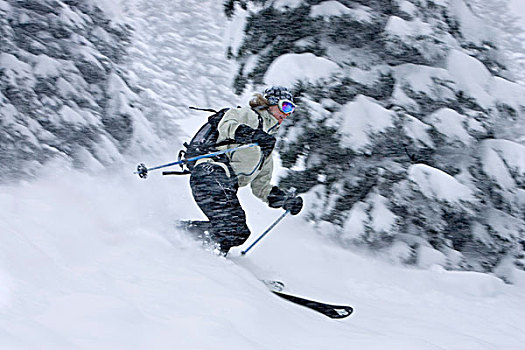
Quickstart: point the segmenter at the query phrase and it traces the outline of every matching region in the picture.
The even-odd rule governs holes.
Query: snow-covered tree
[[[518,16],[513,10],[513,6],[510,0],[495,0],[491,1],[473,0],[469,0],[469,3],[472,7],[473,11],[485,21],[498,36],[498,47],[503,54],[503,60],[509,69],[509,73],[508,78],[519,81],[523,85],[525,82],[525,46],[523,43],[525,36],[523,25],[520,25]],[[516,6],[520,2],[516,2]]]
[[[132,29],[121,23],[113,21],[92,1],[62,0],[0,0],[0,162],[2,166],[0,180],[18,178],[22,174],[36,174],[40,166],[52,158],[59,157],[81,164],[96,165],[113,163],[129,148],[141,146],[137,140],[139,135],[150,128],[141,111],[136,89],[128,83],[127,74],[122,65]]]
[[[525,238],[525,151],[522,132],[525,109],[525,88],[507,79],[510,75],[504,56],[498,45],[498,35],[478,17],[465,0],[342,0],[338,1],[300,0],[253,1],[227,1],[224,7],[234,23],[243,23],[244,40],[233,40],[228,52],[239,64],[234,88],[240,92],[250,85],[281,84],[293,87],[300,107],[284,129],[280,152],[284,166],[290,169],[281,184],[298,187],[301,192],[311,191],[315,200],[310,205],[310,218],[316,222],[321,233],[338,238],[343,244],[366,245],[387,251],[400,261],[421,263],[430,260],[448,267],[490,271],[504,258],[511,254],[522,267]]]

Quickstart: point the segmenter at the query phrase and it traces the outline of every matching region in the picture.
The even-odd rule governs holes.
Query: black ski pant
[[[222,251],[227,253],[231,247],[240,245],[244,243],[250,235],[250,231],[246,223],[246,216],[237,197],[238,186],[236,178],[229,178],[223,168],[219,165],[207,162],[199,164],[193,168],[190,179],[190,184],[195,201],[203,212],[208,218],[211,224],[211,237],[215,242],[219,244]]]

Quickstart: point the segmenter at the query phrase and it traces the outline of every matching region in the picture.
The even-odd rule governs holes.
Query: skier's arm
[[[219,137],[218,142],[227,139],[235,139],[235,135],[238,127],[241,125],[246,125],[252,128],[256,129],[258,124],[257,123],[257,119],[250,115],[250,113],[254,113],[250,110],[248,111],[241,109],[229,109],[219,123],[218,125]]]
[[[264,202],[268,204],[268,197],[273,186],[270,183],[272,177],[273,169],[273,160],[271,154],[264,162],[261,170],[257,176],[253,179],[250,186],[253,194]]]

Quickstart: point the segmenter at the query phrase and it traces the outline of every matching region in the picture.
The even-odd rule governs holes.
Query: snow
[[[185,121],[192,124],[185,136],[192,135],[202,124],[204,115],[195,112],[189,113],[188,106],[219,109],[238,105],[238,98],[230,88],[235,72],[235,65],[225,57],[226,49],[225,45],[232,34],[232,28],[223,12],[223,3],[215,1],[185,1],[176,6],[168,1],[146,1],[135,0],[121,3],[134,29],[134,45],[130,49],[131,71],[136,75],[136,82],[146,92],[140,97],[156,102],[151,105],[157,107],[160,100],[160,108],[144,111],[150,115],[150,120],[157,119],[157,124],[165,126],[156,132],[167,139],[174,127],[169,123],[184,117]]]
[[[59,111],[58,113],[61,119],[58,123],[63,122],[68,123],[73,125],[77,124],[78,125],[88,125],[92,124],[96,125],[100,122],[89,113],[84,113],[80,114],[69,106],[64,105]]]
[[[474,200],[472,191],[466,186],[460,183],[452,176],[440,170],[424,164],[414,164],[409,169],[409,179],[415,183],[423,194],[424,195],[429,198],[434,198],[452,203],[458,203],[472,201]]]
[[[12,105],[10,104],[5,104],[3,103],[0,107],[0,112],[2,113],[2,117],[0,120],[0,124],[3,126],[13,125],[15,124],[16,116],[18,113],[17,109]]]
[[[321,121],[325,119],[330,116],[330,112],[324,107],[328,107],[323,104],[318,103],[310,100],[305,100],[305,102],[309,109],[313,112],[311,118],[315,121]],[[289,134],[288,132],[287,137],[290,138]]]
[[[467,40],[478,45],[482,45],[484,41],[490,42],[493,38],[493,34],[491,28],[484,23],[480,18],[475,15],[467,5],[464,0],[454,0],[449,3],[451,13],[456,18],[461,29],[461,32],[465,38]]]
[[[352,9],[351,9],[337,1],[324,1],[319,4],[312,6],[310,16],[315,17],[325,17],[336,16],[349,15],[352,13]]]
[[[416,101],[407,96],[406,92],[401,88],[400,84],[395,84],[391,99],[394,104],[402,107],[407,111],[411,113],[419,113],[420,108]]]
[[[414,102],[405,94],[407,90],[418,94],[422,93],[435,100],[449,101],[456,100],[456,94],[460,92],[467,97],[473,98],[480,106],[487,109],[495,108],[497,104],[503,104],[512,108],[520,116],[524,107],[525,93],[525,88],[516,83],[492,75],[481,61],[461,51],[452,49],[448,54],[445,68],[440,68],[409,64],[399,65],[392,70],[396,80],[396,84],[394,88],[393,101],[413,112],[419,112]]]
[[[378,194],[373,194],[369,200],[372,206],[370,214],[373,219],[371,225],[376,232],[389,232],[396,221],[397,216],[390,211],[387,206],[388,201],[385,197]]]
[[[499,139],[485,140],[484,143],[485,145],[495,150],[505,163],[508,168],[515,173],[520,176],[525,176],[525,146],[508,140]]]
[[[319,79],[328,78],[339,70],[339,66],[335,63],[325,58],[316,56],[311,53],[304,53],[302,54],[288,54],[282,55],[275,59],[268,69],[265,75],[264,80],[267,85],[277,85],[290,86],[297,81],[310,81],[314,82]]]
[[[343,227],[343,232],[340,238],[344,241],[350,241],[356,239],[356,240],[364,233],[366,228],[364,223],[366,222],[368,217],[366,213],[367,207],[366,203],[362,202],[358,202],[353,205],[350,211]]]
[[[344,250],[318,236],[310,225],[297,217],[288,217],[244,258],[236,248],[228,259],[220,258],[200,248],[198,244],[173,227],[174,219],[201,217],[192,201],[186,178],[164,178],[157,173],[142,181],[125,168],[101,171],[96,178],[57,165],[47,170],[38,181],[14,187],[0,186],[0,220],[3,228],[0,240],[4,253],[0,258],[0,288],[0,347],[12,349],[33,348],[46,349],[69,348],[104,349],[154,348],[159,349],[257,349],[382,348],[386,345],[391,349],[479,349],[521,348],[524,331],[521,321],[525,315],[523,287],[506,285],[496,278],[480,273],[409,269]],[[349,318],[337,322],[268,294],[257,278],[280,279],[286,282],[290,292],[320,300],[354,305],[356,312]],[[241,190],[241,198],[254,234],[244,248],[280,214],[253,198],[249,190]]]
[[[517,17],[521,28],[525,28],[525,11],[523,7],[523,4],[522,0],[510,0],[508,4],[510,12]]]
[[[296,8],[302,5],[304,5],[304,1],[302,0],[277,0],[273,3],[274,8],[283,10]]]
[[[419,20],[411,21],[406,21],[399,17],[395,16],[391,16],[386,24],[385,31],[390,34],[403,38],[408,37],[414,37],[422,35],[429,35],[432,33],[432,29],[429,24],[423,22]]]
[[[56,82],[55,85],[57,89],[57,90],[61,95],[61,96],[65,98],[69,98],[77,93],[77,89],[69,82],[62,77],[59,77]]]
[[[230,46],[233,54],[237,54],[242,44],[244,37],[244,29],[246,25],[247,21],[248,11],[243,9],[239,7],[240,8],[236,8],[236,15],[228,22],[226,31],[225,36],[225,46]]]
[[[518,114],[523,115],[522,109],[525,104],[525,87],[513,82],[503,79],[499,77],[493,77],[490,84],[489,92],[492,97],[497,101],[513,108]]]
[[[333,16],[342,16],[347,15],[360,22],[371,22],[372,18],[372,14],[369,12],[369,8],[364,6],[358,6],[355,8],[350,8],[344,5],[338,1],[331,0],[329,1],[324,1],[318,4],[311,7],[310,17],[322,17],[326,20]]]
[[[399,7],[400,11],[413,17],[414,16],[416,15],[417,11],[417,7],[412,3],[406,0],[400,2]]]
[[[446,265],[447,258],[443,253],[431,247],[427,246],[419,246],[418,249],[418,265],[427,268]]]
[[[39,55],[35,57],[35,65],[33,69],[36,76],[47,77],[54,77],[59,75],[61,65],[63,65],[59,61],[50,57],[46,55]]]
[[[72,27],[79,27],[79,28],[86,24],[84,18],[70,8],[66,6],[64,6],[61,11],[59,15],[61,21],[66,25],[68,25]]]
[[[487,210],[486,217],[487,222],[491,229],[493,234],[498,236],[506,240],[515,239],[522,234],[523,234],[524,228],[521,222],[514,217],[508,214],[501,210],[496,209]]]
[[[20,85],[22,82],[31,84],[34,83],[34,79],[31,74],[32,70],[30,65],[20,60],[15,56],[11,54],[7,53],[0,53],[0,65],[3,69],[3,75],[6,76],[10,83],[16,85],[17,79]]]
[[[353,101],[348,103],[341,107],[340,111],[335,115],[333,122],[329,120],[329,123],[341,123],[338,125],[327,124],[329,126],[339,127],[343,136],[340,142],[343,147],[350,148],[356,151],[363,152],[370,143],[370,135],[381,132],[390,127],[393,127],[393,113],[380,105],[373,99],[359,94]]]
[[[106,0],[93,0],[93,3],[98,7],[105,13],[114,21],[119,22],[125,22],[124,16],[124,12],[122,4],[118,1]]]
[[[453,85],[452,77],[446,69],[412,64],[405,64],[395,67],[394,74],[397,82],[395,87],[403,88],[407,88],[417,93],[423,93],[434,99],[455,99],[455,95],[451,85]],[[447,84],[448,88],[436,86],[436,80]]]
[[[524,181],[525,177],[525,146],[507,140],[496,139],[483,141],[481,148],[482,168],[485,173],[503,189],[512,190],[516,188],[516,180]]]
[[[247,188],[239,192],[253,234],[243,247],[234,248],[228,259],[217,257],[173,226],[177,219],[204,218],[192,200],[187,177],[164,177],[154,171],[146,181],[131,173],[140,160],[151,166],[174,160],[174,150],[161,154],[150,155],[141,159],[115,159],[112,167],[103,168],[92,158],[92,173],[59,162],[48,164],[34,181],[0,186],[0,349],[323,349],[521,349],[525,340],[525,274],[502,263],[498,274],[512,276],[513,286],[489,274],[443,270],[444,256],[429,247],[420,247],[422,270],[346,249],[320,235],[307,219],[307,211],[284,220],[244,258],[240,253],[282,213],[255,199]],[[169,118],[175,118],[185,127],[170,138],[173,148],[203,120],[184,108],[194,101],[209,108],[238,102],[229,89],[230,65],[222,57],[222,45],[226,22],[220,15],[223,2],[195,0],[183,2],[174,7],[171,1],[129,1],[121,6],[104,0],[105,9],[132,16],[137,29],[130,63],[143,90],[141,98],[160,98],[165,102],[158,116],[170,129]],[[366,147],[370,132],[381,132],[392,125],[392,115],[375,101],[360,95],[344,107],[346,142]],[[258,279],[278,279],[286,282],[288,292],[329,302],[354,305],[356,312],[350,318],[336,321],[273,296]],[[414,165],[411,169],[412,179],[425,195],[453,202],[471,197],[469,190],[450,175],[424,165]],[[394,216],[384,205],[384,197],[376,195],[354,206],[344,229],[349,238],[364,232],[367,224],[387,228],[394,223]],[[290,77],[314,79],[325,78],[338,68],[331,62],[317,57],[296,55],[288,57],[269,78]],[[523,146],[503,140],[486,140],[485,148],[511,176],[523,176]],[[9,78],[18,79],[31,70],[31,66],[3,53],[1,62]],[[405,127],[421,142],[428,143],[425,124],[409,117]],[[392,250],[398,261],[408,259],[411,248],[399,241]],[[506,216],[494,211],[503,234],[516,229]],[[66,94],[74,94],[76,83],[62,80],[56,84]],[[109,152],[100,158],[115,156],[114,144],[102,136],[103,149]],[[307,208],[316,205],[314,193],[304,195]],[[412,86],[432,89],[424,80],[411,80]],[[134,126],[145,131],[152,126],[144,121]],[[303,71],[293,71],[296,62],[306,64]],[[75,122],[79,115],[65,113],[66,119]],[[125,103],[132,93],[128,91],[120,97]],[[17,111],[9,111],[10,122]]]
[[[385,255],[391,260],[393,264],[401,264],[409,260],[412,255],[412,250],[410,246],[405,242],[399,241],[395,241],[392,245],[386,253],[385,251]]]
[[[1,1],[0,2],[0,10],[5,11],[3,12],[7,12],[11,10],[11,6],[7,3],[8,2],[3,0]]]
[[[474,97],[482,107],[489,107],[492,103],[492,98],[487,92],[492,81],[491,75],[487,68],[478,60],[458,50],[451,50],[451,51],[447,59],[447,69],[453,77],[458,87],[466,92],[470,96]]]
[[[442,108],[431,114],[424,119],[429,123],[433,125],[440,133],[447,136],[450,142],[458,141],[466,145],[473,143],[473,138],[468,133],[465,128],[467,121],[466,117],[449,108]]]
[[[405,116],[406,120],[405,124],[404,124],[403,128],[407,136],[433,149],[434,144],[432,140],[429,135],[428,131],[432,128],[428,125],[420,121],[416,118],[411,116]]]

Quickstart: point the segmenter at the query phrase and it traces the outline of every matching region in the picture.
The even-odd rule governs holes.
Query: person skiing
[[[248,239],[250,232],[246,222],[246,216],[237,196],[238,188],[250,185],[253,194],[273,208],[282,208],[297,216],[303,206],[303,199],[299,196],[289,196],[282,190],[270,183],[273,170],[272,152],[276,142],[275,135],[283,121],[294,112],[295,106],[291,92],[286,87],[274,86],[265,90],[263,94],[255,94],[247,107],[233,108],[226,112],[218,125],[218,143],[225,140],[234,140],[235,143],[220,147],[220,149],[232,148],[244,144],[257,143],[257,146],[236,151],[211,158],[200,159],[195,164],[190,177],[190,185],[194,199],[209,221],[209,237],[216,244],[222,255],[226,255],[232,247],[241,245]]]

